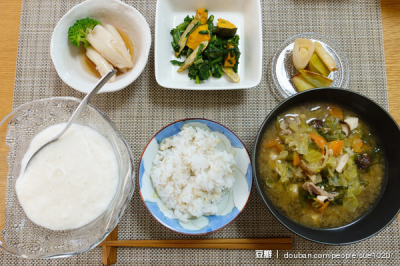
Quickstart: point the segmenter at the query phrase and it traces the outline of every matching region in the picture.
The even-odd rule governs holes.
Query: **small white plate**
[[[262,33],[261,8],[259,0],[212,0],[192,1],[170,0],[158,0],[156,11],[155,42],[155,69],[156,79],[159,85],[167,88],[197,90],[208,90],[241,89],[255,87],[260,83],[262,75]],[[234,83],[225,75],[219,79],[211,77],[200,84],[195,84],[195,80],[190,80],[188,76],[188,70],[181,73],[177,72],[178,67],[171,64],[170,61],[176,59],[171,44],[172,38],[170,31],[182,22],[187,15],[195,15],[198,8],[204,8],[208,10],[210,15],[215,15],[214,26],[219,18],[227,19],[238,27],[237,34],[240,36],[239,47],[241,54],[239,62],[238,74],[241,80],[239,83]]]
[[[75,6],[61,18],[54,30],[51,41],[51,57],[57,72],[60,77],[66,84],[79,91],[84,93],[88,93],[98,81],[99,77],[89,72],[84,66],[81,54],[85,53],[85,49],[76,47],[71,44],[68,38],[68,30],[77,20],[89,17],[97,20],[104,24],[109,23],[127,35],[132,42],[134,49],[134,55],[133,59],[134,67],[126,73],[117,76],[115,82],[106,84],[100,91],[100,93],[118,91],[130,85],[142,72],[147,62],[151,44],[151,34],[149,26],[144,17],[134,8],[118,0],[88,0]]]

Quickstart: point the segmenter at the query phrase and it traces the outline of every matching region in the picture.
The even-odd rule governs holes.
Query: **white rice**
[[[217,204],[225,193],[232,187],[235,180],[233,173],[235,167],[235,163],[233,155],[220,150],[215,147],[221,140],[211,132],[197,127],[187,127],[175,135],[162,141],[159,146],[159,150],[153,162],[151,173],[151,178],[154,187],[162,202],[170,209],[172,209],[176,217],[183,222],[187,222],[188,218],[199,217],[205,215],[212,215],[217,213]]]

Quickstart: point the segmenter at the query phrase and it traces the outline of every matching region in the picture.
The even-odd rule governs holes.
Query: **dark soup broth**
[[[356,114],[340,106],[327,103],[309,103],[300,105],[281,114],[271,126],[267,129],[262,138],[261,146],[257,159],[259,173],[263,181],[265,190],[269,198],[286,216],[303,225],[314,228],[330,228],[339,227],[350,223],[358,219],[371,208],[381,193],[385,174],[385,162],[379,141],[365,122]]]

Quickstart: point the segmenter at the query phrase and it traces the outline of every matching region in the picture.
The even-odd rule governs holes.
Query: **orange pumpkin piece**
[[[193,50],[195,50],[199,45],[201,43],[204,41],[210,41],[211,37],[208,30],[208,26],[207,24],[197,27],[189,36],[186,45]],[[208,33],[206,34],[202,34],[198,33],[201,31],[203,32],[208,31]]]
[[[227,20],[220,18],[219,20],[218,18],[217,28],[215,32],[216,32],[217,36],[224,38],[228,38],[232,37],[236,34],[237,30],[237,27],[233,24]]]
[[[232,57],[230,52],[229,52],[226,57],[224,61],[224,67],[231,67],[231,68],[235,66],[236,62],[236,57],[234,53],[233,52],[233,56]],[[230,49],[235,47],[231,44],[228,44],[227,47],[227,49]]]
[[[208,10],[207,10],[203,8],[199,9],[198,9],[196,14],[196,18],[200,19],[202,25],[207,23],[208,17]]]

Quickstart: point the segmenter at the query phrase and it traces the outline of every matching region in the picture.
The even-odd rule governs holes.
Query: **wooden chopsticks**
[[[163,240],[105,240],[100,245],[104,247],[141,247],[164,248],[192,248],[215,249],[242,249],[265,250],[292,250],[292,238],[234,238],[232,239],[185,239]]]

